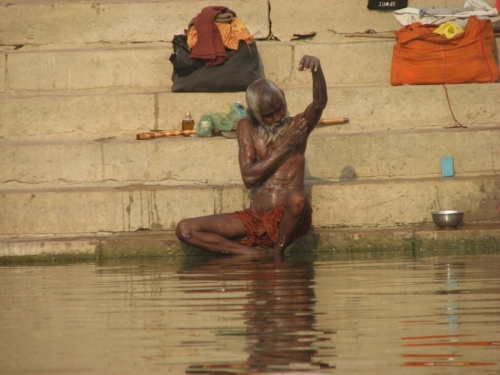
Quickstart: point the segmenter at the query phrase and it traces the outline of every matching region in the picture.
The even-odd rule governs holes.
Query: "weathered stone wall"
[[[240,182],[236,139],[175,138],[137,141],[134,136],[142,131],[179,129],[184,112],[190,110],[196,120],[207,111],[227,112],[231,103],[244,100],[244,93],[171,93],[171,41],[203,7],[214,4],[201,0],[99,1],[0,0],[0,208],[0,240],[20,241],[24,238],[71,237],[133,232],[137,230],[170,231],[181,218],[241,209],[248,205],[248,194]],[[497,109],[500,84],[475,84],[392,87],[389,81],[394,40],[392,32],[400,27],[391,12],[369,11],[364,0],[313,1],[263,0],[228,0],[222,4],[234,10],[256,37],[264,74],[284,88],[291,114],[301,112],[311,99],[311,75],[297,71],[297,63],[304,53],[320,57],[328,84],[329,102],[323,117],[348,117],[350,121],[345,125],[317,127],[308,145],[306,179],[315,210],[314,227],[366,227],[426,224],[432,209],[460,208],[466,211],[466,220],[475,223],[492,223],[500,220],[495,205],[499,200],[500,150],[500,113]],[[410,7],[462,7],[462,0],[410,0]],[[448,179],[441,178],[440,157],[454,157],[456,177]],[[372,30],[385,38],[345,36]],[[294,34],[314,33],[314,38],[294,40]],[[468,128],[456,128],[455,117]],[[16,246],[29,254],[29,245]]]

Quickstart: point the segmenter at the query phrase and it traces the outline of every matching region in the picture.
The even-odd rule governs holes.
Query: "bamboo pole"
[[[343,124],[349,122],[349,119],[347,118],[332,118],[330,119],[321,119],[318,123],[318,125],[338,125]]]
[[[136,134],[136,139],[139,140],[144,140],[158,138],[164,137],[181,136],[188,136],[196,133],[195,130],[184,130],[186,131],[178,130],[172,130],[174,131],[153,132]]]
[[[349,122],[349,118],[331,118],[329,119],[322,119],[318,122],[318,126],[339,125]],[[236,131],[222,131],[222,136],[223,136],[227,138],[236,138]]]
[[[155,132],[143,133],[136,134],[136,140],[145,140],[164,137],[182,136],[187,135],[196,134],[196,130],[188,130],[184,131],[180,130],[175,130],[171,131],[159,131]],[[318,123],[318,125],[328,126],[329,125],[338,125],[343,124],[349,122],[349,119],[344,117],[340,118],[321,119]],[[226,137],[232,137],[230,133],[235,133],[233,130],[228,132],[224,132]]]

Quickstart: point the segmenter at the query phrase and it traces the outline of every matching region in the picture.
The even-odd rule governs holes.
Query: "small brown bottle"
[[[183,131],[188,130],[194,130],[194,125],[195,123],[190,113],[191,112],[187,112],[186,111],[185,116],[182,122],[182,129]],[[184,134],[183,136],[185,137],[189,137],[191,135],[189,134]]]

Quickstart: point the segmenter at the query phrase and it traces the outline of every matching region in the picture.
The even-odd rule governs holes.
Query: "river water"
[[[0,374],[350,374],[427,374],[500,374],[500,252],[466,254],[373,252],[368,254],[305,256],[290,255],[282,261],[216,256],[192,256],[168,259],[119,260],[88,263],[53,263],[0,266]]]

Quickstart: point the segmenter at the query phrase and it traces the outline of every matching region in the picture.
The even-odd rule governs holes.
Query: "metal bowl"
[[[444,210],[440,211],[433,211],[432,214],[433,222],[438,226],[442,228],[452,228],[456,227],[461,224],[463,220],[464,212],[457,210]]]

